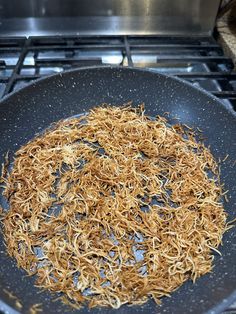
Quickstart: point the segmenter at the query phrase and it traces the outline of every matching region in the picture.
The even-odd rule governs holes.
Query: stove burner
[[[233,64],[231,59],[224,56],[222,48],[217,43],[213,37],[194,37],[190,38],[180,37],[145,36],[85,36],[81,37],[71,36],[66,37],[62,36],[57,36],[53,37],[30,37],[27,39],[22,37],[14,38],[0,38],[0,97],[1,97],[26,85],[37,78],[56,73],[69,69],[85,66],[98,65],[115,65],[137,67],[144,67],[155,71],[180,77],[210,92],[216,96],[221,98],[228,108],[236,110],[236,73],[232,73],[233,68]]]

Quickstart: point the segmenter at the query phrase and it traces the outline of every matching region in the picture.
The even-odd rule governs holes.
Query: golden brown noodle
[[[43,304],[40,303],[32,305],[29,309],[29,314],[37,314],[41,312],[42,312],[42,310],[41,305]]]
[[[8,290],[4,288],[3,291],[8,297],[10,299],[15,301],[15,305],[17,309],[21,310],[23,306],[21,302],[18,297],[13,294],[13,293]]]
[[[161,296],[167,296],[189,278],[195,280],[212,269],[213,253],[221,242],[223,233],[226,229],[226,216],[220,200],[222,192],[219,182],[218,167],[208,148],[197,142],[191,128],[179,125],[171,127],[163,117],[152,119],[145,115],[142,106],[138,108],[101,106],[90,110],[88,115],[61,121],[16,152],[13,168],[5,179],[5,195],[9,201],[10,209],[6,214],[3,223],[8,253],[16,258],[18,266],[24,268],[30,275],[37,274],[37,285],[55,292],[63,292],[69,302],[76,307],[87,301],[90,307],[107,305],[117,309],[123,304],[143,304],[150,296],[158,303]]]

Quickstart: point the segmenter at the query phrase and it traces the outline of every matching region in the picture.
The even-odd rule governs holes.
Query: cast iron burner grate
[[[99,65],[116,65],[147,68],[156,71],[177,76],[205,89],[223,100],[226,106],[232,109],[236,110],[236,73],[232,72],[233,68],[233,64],[231,59],[224,56],[222,49],[213,37],[192,37],[188,38],[182,37],[144,36],[58,36],[54,37],[32,37],[0,38],[0,97],[1,97],[26,85],[37,78],[64,71],[65,70],[84,66]]]

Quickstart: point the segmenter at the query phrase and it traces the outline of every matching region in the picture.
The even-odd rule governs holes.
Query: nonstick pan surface
[[[193,127],[199,127],[206,138],[205,144],[210,146],[214,157],[223,159],[228,153],[228,158],[221,167],[221,180],[225,185],[225,190],[229,190],[228,196],[229,202],[224,204],[229,215],[228,220],[233,219],[236,215],[236,119],[236,115],[225,107],[220,101],[209,94],[180,80],[145,70],[120,67],[91,67],[65,72],[36,81],[30,85],[8,96],[0,102],[0,162],[3,162],[4,155],[9,149],[12,154],[29,140],[33,138],[36,133],[41,132],[52,122],[88,111],[91,107],[104,103],[110,103],[114,105],[120,105],[132,100],[134,105],[145,103],[146,113],[152,116],[159,115],[169,112],[170,118],[178,117],[181,122]],[[172,298],[163,298],[162,305],[157,307],[152,300],[142,306],[136,306],[132,307],[124,306],[118,310],[106,309],[92,309],[89,313],[124,313],[128,314],[135,313],[204,313],[211,310],[218,314],[236,298],[236,235],[234,227],[225,234],[223,241],[224,245],[220,249],[222,256],[215,256],[213,271],[197,280],[195,284],[189,281],[172,294]],[[1,235],[0,244],[0,310],[9,310],[14,313],[15,301],[7,296],[6,290],[17,296],[23,305],[22,313],[27,313],[30,306],[36,303],[42,303],[43,313],[66,313],[67,309],[60,301],[52,302],[55,298],[48,292],[37,293],[41,291],[33,286],[34,278],[26,277],[26,273],[15,266],[15,261],[7,256],[3,240]],[[87,313],[88,309],[86,307],[78,311],[78,313]],[[73,311],[69,308],[69,312]]]

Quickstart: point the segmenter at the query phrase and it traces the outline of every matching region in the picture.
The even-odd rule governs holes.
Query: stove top
[[[72,36],[66,37],[62,36],[54,37],[29,37],[28,39],[23,37],[8,38],[4,37],[0,38],[0,97],[1,97],[26,85],[37,78],[66,70],[85,66],[98,65],[115,65],[147,68],[155,71],[180,77],[210,92],[216,96],[221,98],[227,107],[236,110],[236,73],[232,72],[233,68],[233,64],[231,59],[224,56],[222,49],[213,37],[174,37],[152,36]]]
[[[0,98],[26,85],[30,82],[41,77],[64,71],[70,69],[86,66],[99,65],[115,65],[146,68],[162,73],[176,76],[188,81],[194,85],[202,88],[222,99],[223,103],[231,110],[236,110],[236,72],[233,72],[233,63],[231,59],[224,56],[223,50],[213,37],[176,37],[154,36],[57,36],[53,37],[0,37]],[[236,313],[236,303],[225,312],[229,313]]]

